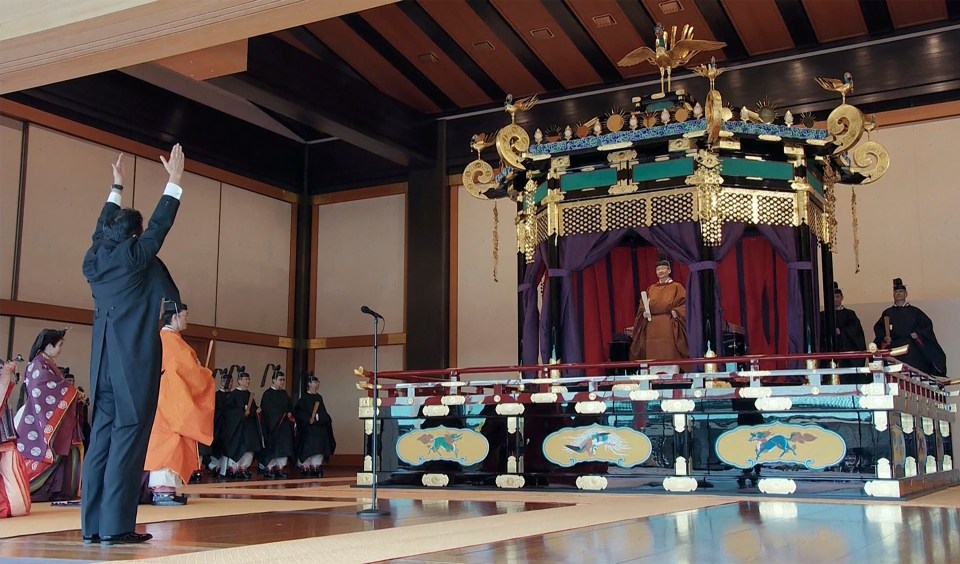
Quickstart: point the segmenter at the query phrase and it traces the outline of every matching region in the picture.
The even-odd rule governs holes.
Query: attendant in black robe
[[[285,388],[285,374],[277,369],[272,376],[271,387],[264,391],[261,401],[262,417],[266,445],[260,460],[266,461],[265,478],[287,478],[285,470],[289,457],[294,455],[294,428],[293,405],[290,397]]]
[[[332,425],[332,420],[325,408],[322,396],[318,393],[319,379],[312,374],[307,377],[308,390],[297,402],[294,413],[296,418],[299,432],[298,456],[299,466],[303,475],[310,476],[323,476],[323,471],[321,467],[325,459],[334,454],[336,446]]]
[[[821,350],[826,350],[827,335],[832,331],[834,335],[834,351],[841,352],[866,351],[865,335],[860,321],[855,311],[843,307],[843,292],[835,281],[834,286],[834,307],[835,327],[831,328],[826,327],[825,313],[821,312]],[[847,377],[843,378],[845,383],[867,383],[873,380],[871,375],[856,375],[851,378]],[[864,360],[839,360],[836,365],[840,367],[851,367],[864,366]]]
[[[223,372],[220,376],[220,385],[215,394],[215,403],[213,427],[213,440],[211,445],[209,462],[208,467],[211,471],[218,472],[220,471],[221,462],[224,455],[223,442],[224,431],[223,418],[227,398],[231,392],[232,378],[231,374],[227,372]]]
[[[255,456],[262,450],[263,445],[260,430],[260,421],[261,411],[249,389],[250,375],[243,371],[238,377],[238,387],[227,396],[223,417],[223,446],[227,467],[226,474],[228,478],[247,480],[251,478],[251,474],[248,470]]]
[[[897,358],[905,363],[930,375],[943,377],[947,375],[945,354],[938,342],[933,329],[932,321],[923,311],[907,302],[907,289],[900,278],[895,278],[893,286],[894,305],[884,310],[874,327],[876,345],[881,348],[894,348],[904,345],[909,345],[908,353]]]
[[[93,404],[89,450],[84,459],[81,510],[82,537],[85,543],[120,544],[145,542],[153,535],[135,533],[141,479],[159,394],[161,355],[159,331],[160,306],[163,299],[180,299],[179,293],[166,267],[157,255],[176,218],[182,192],[180,184],[184,166],[184,155],[179,143],[171,151],[169,161],[161,157],[170,178],[144,232],[140,211],[120,208],[124,171],[123,154],[113,166],[114,184],[97,222],[82,268],[94,299],[90,379]]]

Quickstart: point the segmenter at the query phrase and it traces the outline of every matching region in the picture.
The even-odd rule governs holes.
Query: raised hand
[[[184,154],[180,144],[177,144],[172,148],[168,162],[161,154],[160,159],[170,176],[168,181],[179,186],[184,169]]]
[[[125,170],[125,166],[123,161],[124,155],[121,151],[116,162],[111,164],[113,175],[113,184],[123,186],[124,180]]]

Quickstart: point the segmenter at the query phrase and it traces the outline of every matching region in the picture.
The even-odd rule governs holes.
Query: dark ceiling
[[[468,142],[473,133],[494,131],[509,119],[499,110],[508,92],[516,97],[538,94],[543,102],[522,117],[527,129],[574,125],[614,109],[631,109],[631,97],[659,91],[658,70],[646,64],[622,68],[615,63],[633,48],[652,44],[654,24],[694,26],[696,38],[725,41],[724,50],[697,56],[691,65],[713,56],[728,70],[716,83],[726,103],[754,106],[761,98],[780,108],[822,116],[838,103],[837,96],[816,86],[813,76],[838,77],[848,70],[855,77],[856,91],[848,100],[868,113],[960,99],[960,0],[404,0],[393,4],[250,39],[247,71],[200,83],[154,65],[143,65],[12,94],[8,97],[156,145],[176,139],[197,146],[194,153],[213,164],[291,189],[316,193],[403,179],[411,168],[428,166],[440,156],[454,173],[471,157]],[[707,81],[678,68],[675,83],[702,100]]]

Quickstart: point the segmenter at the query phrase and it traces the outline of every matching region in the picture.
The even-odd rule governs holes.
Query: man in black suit
[[[169,174],[169,182],[144,232],[142,214],[132,208],[120,209],[124,169],[122,153],[113,167],[114,183],[96,225],[91,246],[84,259],[83,272],[92,290],[95,304],[90,373],[93,408],[90,448],[84,460],[82,491],[82,531],[84,543],[120,544],[145,542],[153,535],[135,533],[136,514],[147,447],[158,401],[161,360],[161,346],[158,327],[162,299],[180,300],[179,293],[168,271],[157,255],[175,219],[182,190],[179,186],[184,168],[184,154],[179,144],[173,147],[169,160],[159,157]]]

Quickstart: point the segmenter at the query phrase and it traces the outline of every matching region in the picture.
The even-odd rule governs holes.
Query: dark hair
[[[281,377],[285,377],[285,373],[279,370],[275,370],[271,378],[271,380],[276,380]]]
[[[55,345],[65,337],[66,330],[44,329],[38,334],[30,350],[29,360],[33,361],[35,357],[49,345]]]
[[[306,383],[315,382],[319,383],[319,378],[314,375],[314,374],[311,373],[307,375],[306,379]]]
[[[143,215],[138,211],[131,208],[124,208],[117,211],[105,220],[103,228],[104,234],[108,239],[119,242],[124,241],[134,236],[140,236],[143,231]]]

